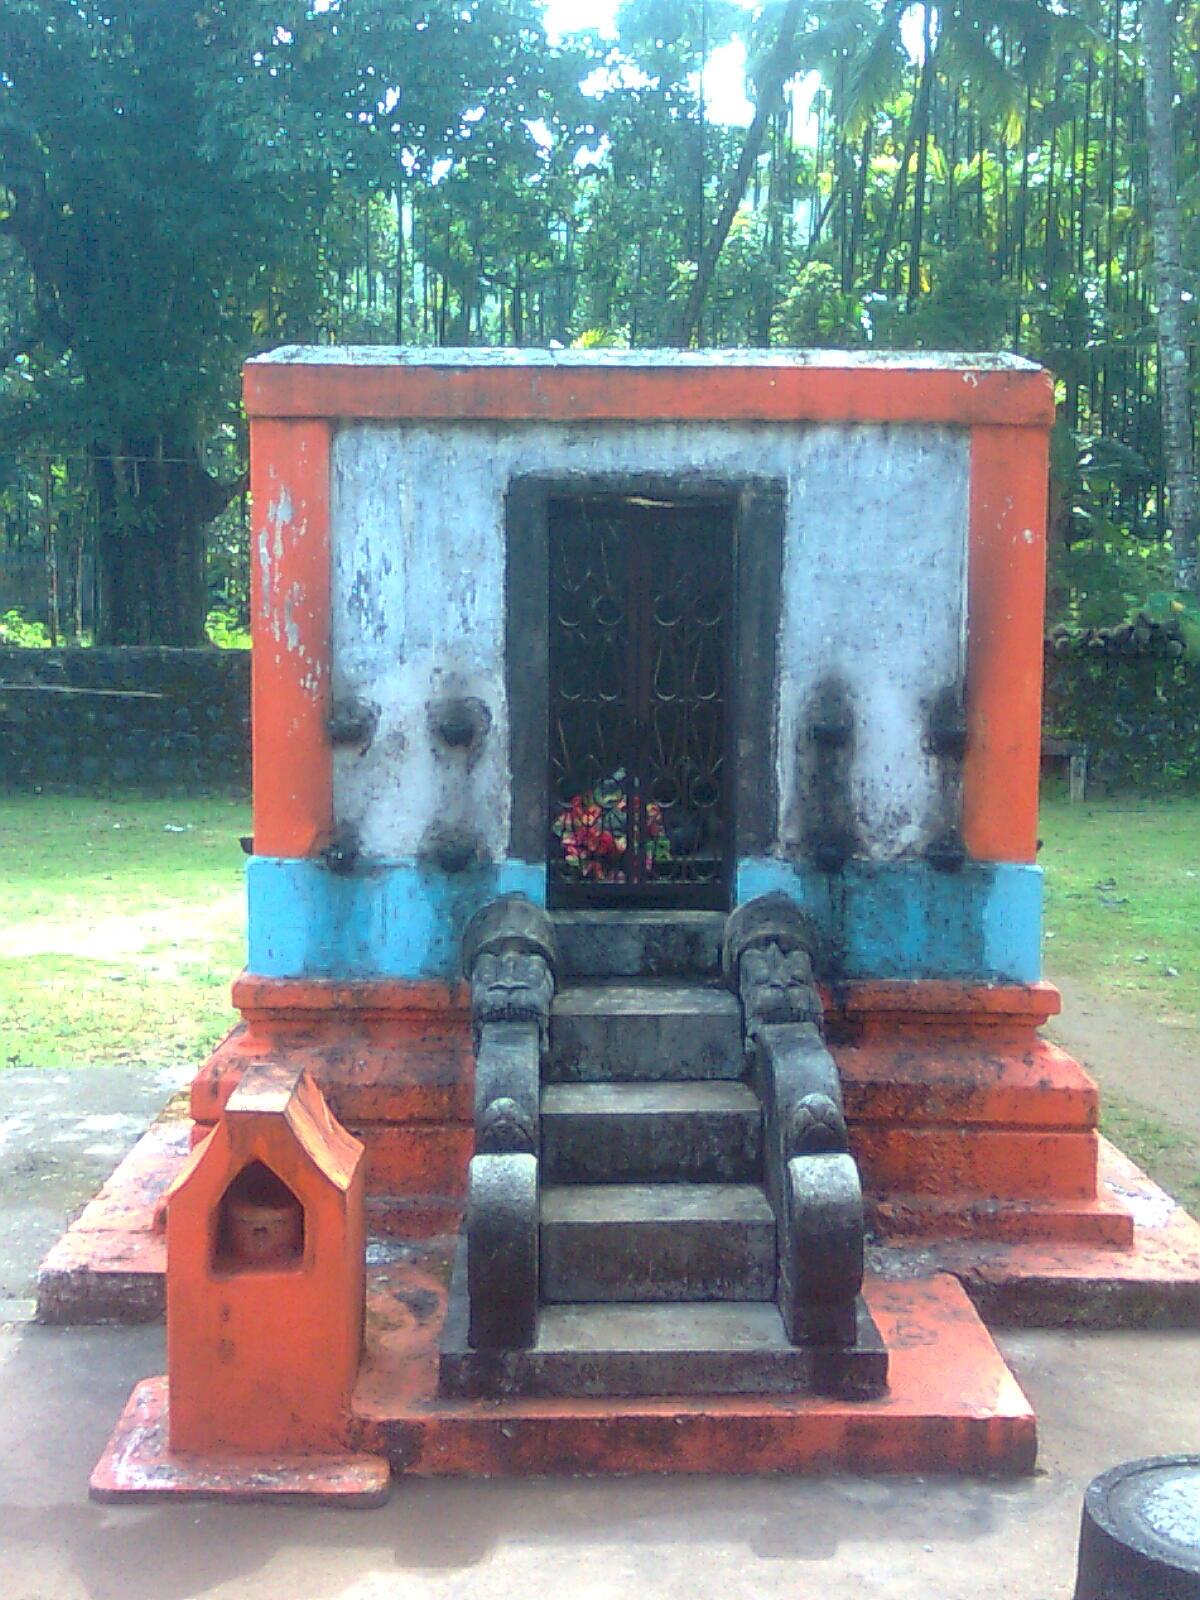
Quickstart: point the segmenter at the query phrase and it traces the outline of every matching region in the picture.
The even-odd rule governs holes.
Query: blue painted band
[[[248,971],[258,975],[276,977],[336,977],[451,978],[461,975],[460,944],[463,927],[477,908],[501,894],[519,892],[540,904],[545,898],[545,866],[510,861],[488,864],[452,877],[414,862],[371,865],[341,876],[314,860],[254,857],[247,864],[248,922]]]
[[[739,862],[737,877],[738,903],[768,892],[782,891],[794,897],[815,920],[841,957],[847,978],[945,978],[1034,982],[1040,977],[1042,870],[1034,865],[969,863],[959,872],[939,872],[922,862],[851,862],[842,873],[832,876],[773,857]]]
[[[938,873],[924,863],[852,863],[834,878],[772,857],[741,861],[737,874],[738,902],[779,889],[798,899],[842,956],[846,977],[953,978],[1031,982],[1040,976],[1041,870],[1035,866],[969,864],[959,873]],[[262,976],[448,978],[458,975],[461,931],[476,908],[497,895],[519,891],[538,903],[545,901],[545,868],[541,865],[506,860],[451,877],[414,862],[377,864],[343,877],[312,860],[255,857],[248,863],[249,971]]]

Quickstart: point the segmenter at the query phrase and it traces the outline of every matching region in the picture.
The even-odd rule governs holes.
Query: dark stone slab
[[[651,910],[647,911],[557,911],[552,916],[559,946],[562,979],[626,977],[712,977],[718,975],[725,914],[719,911],[697,912]]]
[[[792,1157],[820,1147],[846,1149],[847,1137],[842,1109],[842,1088],[838,1068],[817,1028],[809,1022],[762,1026],[754,1042],[754,1082],[764,1107],[764,1150],[766,1189],[777,1211],[784,1205],[786,1164]],[[831,1113],[826,1130],[832,1137],[822,1140],[810,1114],[822,1101]]]
[[[760,1177],[762,1120],[759,1098],[745,1084],[713,1081],[669,1084],[567,1084],[547,1086],[542,1096],[541,1113],[543,1181],[580,1184],[678,1181],[706,1183],[746,1182]]]
[[[723,931],[721,965],[724,978],[731,988],[737,988],[741,958],[750,949],[774,945],[785,953],[803,952],[815,961],[820,939],[813,921],[789,895],[776,891],[742,903],[729,914]]]
[[[785,1223],[780,1229],[780,1305],[789,1335],[798,1343],[817,1344],[847,1340],[853,1336],[856,1300],[863,1281],[864,1251],[863,1198],[854,1158],[842,1153],[794,1156],[786,1165]]]
[[[564,986],[556,996],[551,1014],[548,1080],[562,1082],[669,1081],[741,1078],[744,1066],[740,1010],[734,997],[722,988],[697,984],[614,981]]]
[[[469,1343],[480,1349],[506,1349],[532,1345],[536,1339],[538,1304],[538,1174],[536,1157],[520,1153],[477,1154],[470,1162],[466,1219],[467,1265],[470,1304]]]
[[[476,1353],[466,1343],[463,1299],[456,1272],[440,1349],[439,1390],[445,1398],[577,1398],[771,1394],[782,1395],[812,1394],[854,1400],[875,1398],[886,1390],[888,1355],[866,1305],[860,1302],[858,1340],[854,1349],[802,1349],[788,1344],[777,1309],[771,1304],[717,1302],[700,1305],[596,1304],[543,1307],[537,1346],[527,1351]]]
[[[475,1085],[475,1117],[477,1128],[489,1105],[499,1099],[513,1099],[535,1122],[538,1115],[540,1051],[538,1024],[532,1021],[489,1023],[483,1027],[476,1054]]]
[[[542,1193],[540,1274],[543,1299],[548,1303],[603,1301],[765,1300],[774,1298],[776,1287],[776,1229],[774,1215],[758,1186],[722,1184],[612,1184],[546,1188]]]
[[[1075,1600],[1200,1600],[1200,1455],[1146,1458],[1115,1467],[1094,1480],[1087,1491],[1082,1516]]]

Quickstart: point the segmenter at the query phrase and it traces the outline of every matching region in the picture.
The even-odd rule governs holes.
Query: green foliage
[[[332,0],[332,4],[202,1],[8,0],[0,13],[0,508],[9,538],[42,539],[44,457],[55,461],[52,519],[68,563],[85,528],[109,576],[121,541],[139,546],[123,582],[134,585],[159,545],[187,545],[172,515],[209,524],[207,580],[192,599],[196,630],[210,606],[245,612],[244,435],[237,409],[238,365],[248,352],[286,340],[653,346],[670,343],[745,139],[743,128],[716,122],[706,62],[731,41],[745,46],[752,99],[786,7],[719,0],[632,0],[618,8],[613,39],[586,32],[551,48],[542,33],[540,0],[470,0],[453,8],[412,0]],[[908,7],[891,0],[831,0],[807,14],[794,41],[793,92],[775,108],[701,311],[700,344],[1020,351],[1057,372],[1061,410],[1052,505],[1054,618],[1112,621],[1170,582],[1146,174],[1145,120],[1136,6],[1029,0]],[[1200,233],[1199,0],[1184,0],[1178,19],[1179,187],[1187,269],[1194,279]]]
[[[237,378],[243,357],[269,344],[322,337],[336,273],[339,218],[393,190],[403,171],[429,175],[439,161],[531,181],[541,159],[527,121],[552,109],[544,92],[552,81],[568,105],[570,82],[558,83],[535,0],[481,0],[431,8],[421,0],[359,0],[322,6],[254,0],[124,0],[115,7],[97,0],[6,0],[0,12],[0,282],[12,280],[15,356],[0,374],[0,458],[33,442],[95,461],[100,559],[108,569],[116,635],[192,643],[203,622],[204,589],[180,596],[178,616],[155,605],[155,567],[170,576],[199,570],[189,551],[238,488]]]
[[[211,643],[219,648],[248,649],[251,644],[251,636],[246,621],[233,611],[228,609],[215,608],[209,611],[206,621],[206,634]]]
[[[0,644],[22,648],[41,648],[50,646],[50,635],[45,625],[40,622],[27,620],[19,609],[13,608],[0,615]]]
[[[1187,644],[1188,658],[1200,668],[1200,602],[1195,595],[1173,591],[1160,591],[1149,595],[1145,607],[1146,612],[1154,621],[1162,623],[1175,623]]]
[[[841,289],[834,268],[826,262],[814,261],[802,267],[775,312],[772,322],[773,343],[800,348],[852,348],[866,343],[866,322],[862,301]]]
[[[1043,801],[1040,827],[1046,841],[1040,856],[1047,886],[1045,959],[1050,972],[1080,977],[1113,997],[1144,1004],[1151,1013],[1191,1032],[1180,1040],[1188,1046],[1200,1023],[1200,874],[1195,867],[1195,840],[1200,834],[1200,798],[1182,796],[1166,798],[1094,798],[1073,806],[1062,800]]]
[[[1152,658],[1123,658],[1097,652],[1095,656],[1048,659],[1045,692],[1048,724],[1058,735],[1083,741],[1090,749],[1092,774],[1101,786],[1150,794],[1200,789],[1200,672],[1194,659],[1173,662]]]
[[[893,302],[876,302],[870,312],[878,343],[895,347],[964,351],[990,351],[1003,347],[1015,299],[1012,290],[996,280],[994,268],[982,243],[972,242],[949,249],[934,249],[928,264],[930,287],[913,310],[907,312]]]

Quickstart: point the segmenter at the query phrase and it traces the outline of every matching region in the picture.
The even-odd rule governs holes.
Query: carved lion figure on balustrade
[[[483,950],[477,957],[471,970],[471,1004],[473,1025],[477,1033],[487,1023],[525,1021],[537,1022],[543,1034],[547,1028],[554,987],[553,973],[543,956],[529,949],[526,944],[513,940]]]
[[[814,983],[811,959],[803,949],[786,950],[778,943],[773,941],[750,946],[741,956],[738,969],[739,992],[743,1007],[747,1037],[752,1039],[759,1027],[772,1024],[812,1022],[820,1029],[822,1021],[822,1008]]]

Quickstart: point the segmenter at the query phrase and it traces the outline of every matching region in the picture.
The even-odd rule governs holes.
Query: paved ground
[[[1043,1451],[1040,1475],[1016,1484],[928,1480],[653,1479],[399,1484],[389,1507],[369,1513],[211,1507],[101,1508],[86,1502],[86,1476],[134,1379],[163,1365],[157,1330],[56,1330],[28,1327],[3,1334],[0,1415],[0,1595],[9,1600],[180,1600],[197,1595],[232,1600],[370,1600],[385,1597],[546,1596],[723,1599],[851,1595],[869,1600],[1047,1600],[1070,1595],[1080,1498],[1087,1480],[1105,1465],[1137,1455],[1197,1446],[1200,1436],[1200,1336],[1019,1334],[1003,1343],[1041,1414]]]
[[[143,1067],[105,1066],[74,1070],[5,1069],[0,1075],[0,1319],[32,1316],[33,1278],[40,1260],[138,1137],[171,1093],[188,1082],[190,1070],[182,1065],[173,1071],[148,1071]]]
[[[940,1480],[638,1479],[611,1481],[401,1482],[387,1509],[360,1513],[215,1507],[101,1508],[86,1501],[86,1478],[136,1378],[163,1370],[161,1330],[43,1329],[17,1322],[0,1328],[0,1600],[216,1600],[372,1600],[401,1593],[422,1599],[548,1595],[726,1600],[846,1595],[893,1600],[1058,1600],[1071,1594],[1080,1500],[1088,1479],[1108,1465],[1139,1455],[1200,1447],[1200,1334],[1004,1335],[1003,1349],[1040,1412],[1042,1452],[1038,1476],[1016,1484]],[[0,1073],[0,1125],[6,1137],[0,1205],[0,1277],[10,1317],[24,1311],[36,1260],[174,1084],[114,1069],[74,1074]]]

